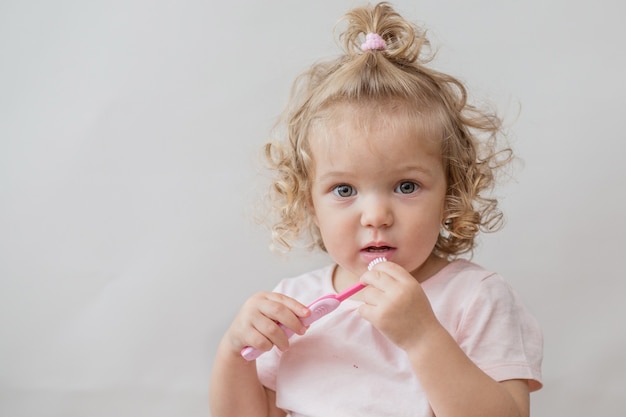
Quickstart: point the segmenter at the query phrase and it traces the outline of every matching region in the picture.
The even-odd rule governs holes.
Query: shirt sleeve
[[[482,280],[475,293],[462,318],[457,335],[457,342],[473,362],[487,374],[497,381],[513,379],[528,379],[530,391],[536,391],[542,387],[541,365],[543,354],[543,337],[539,324],[522,303],[512,288],[496,273]]]

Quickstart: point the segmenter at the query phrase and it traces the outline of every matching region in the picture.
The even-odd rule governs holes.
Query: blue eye
[[[350,197],[356,194],[355,190],[352,186],[343,184],[344,185],[339,185],[334,188],[333,191],[334,194],[340,197]]]
[[[419,185],[413,182],[407,181],[401,183],[396,187],[395,192],[397,192],[403,194],[409,194],[413,193],[417,191],[419,187]]]

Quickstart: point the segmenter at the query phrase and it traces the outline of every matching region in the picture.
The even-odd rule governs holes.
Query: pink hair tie
[[[365,42],[361,44],[361,50],[365,52],[369,50],[386,50],[386,43],[382,37],[376,33],[367,33]]]

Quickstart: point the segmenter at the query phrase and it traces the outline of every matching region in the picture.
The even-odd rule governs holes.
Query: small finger
[[[274,346],[274,343],[267,337],[255,328],[255,331],[250,334],[247,339],[248,339],[244,345],[245,346],[251,346],[263,352],[268,351]]]
[[[300,314],[306,315],[310,314],[309,310],[298,302],[292,299],[290,303],[289,300],[281,299],[281,302],[274,301],[264,304],[261,308],[261,313],[266,317],[270,319],[275,323],[279,323],[296,333],[301,335],[305,333],[306,329],[300,320]],[[303,306],[304,311],[298,307],[299,306]],[[292,308],[296,308],[295,312]]]
[[[378,269],[374,269],[366,272],[360,277],[360,282],[369,286],[371,286],[382,290],[384,287],[386,282],[392,280],[388,273]]]
[[[284,305],[290,309],[295,314],[300,317],[307,317],[310,313],[309,308],[298,301],[291,297],[278,293],[271,293],[267,297]]]
[[[366,303],[363,304],[358,307],[358,312],[361,317],[366,320],[371,322],[375,311],[375,307]]]
[[[259,343],[259,346],[252,344],[260,350],[268,350],[275,344],[280,350],[286,350],[289,345],[288,339],[283,328],[276,321],[265,318],[263,319],[259,319],[252,323],[255,335],[255,343]]]

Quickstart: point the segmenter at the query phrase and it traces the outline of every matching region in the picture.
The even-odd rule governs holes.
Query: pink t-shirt
[[[367,321],[361,318],[357,310],[361,302],[347,299],[332,313],[313,323],[304,336],[295,335],[290,340],[290,349],[283,354],[275,348],[257,359],[257,367],[261,383],[276,392],[277,406],[287,411],[292,417],[393,416],[427,417],[433,415],[424,392],[413,372],[405,352],[397,347]],[[537,322],[522,304],[516,294],[501,276],[465,260],[456,260],[421,284],[438,319],[474,363],[495,380],[528,379],[531,391],[541,388],[541,369],[543,342],[541,330]],[[333,264],[324,268],[294,278],[282,280],[274,291],[289,295],[306,305],[324,294],[335,293],[332,283]]]

